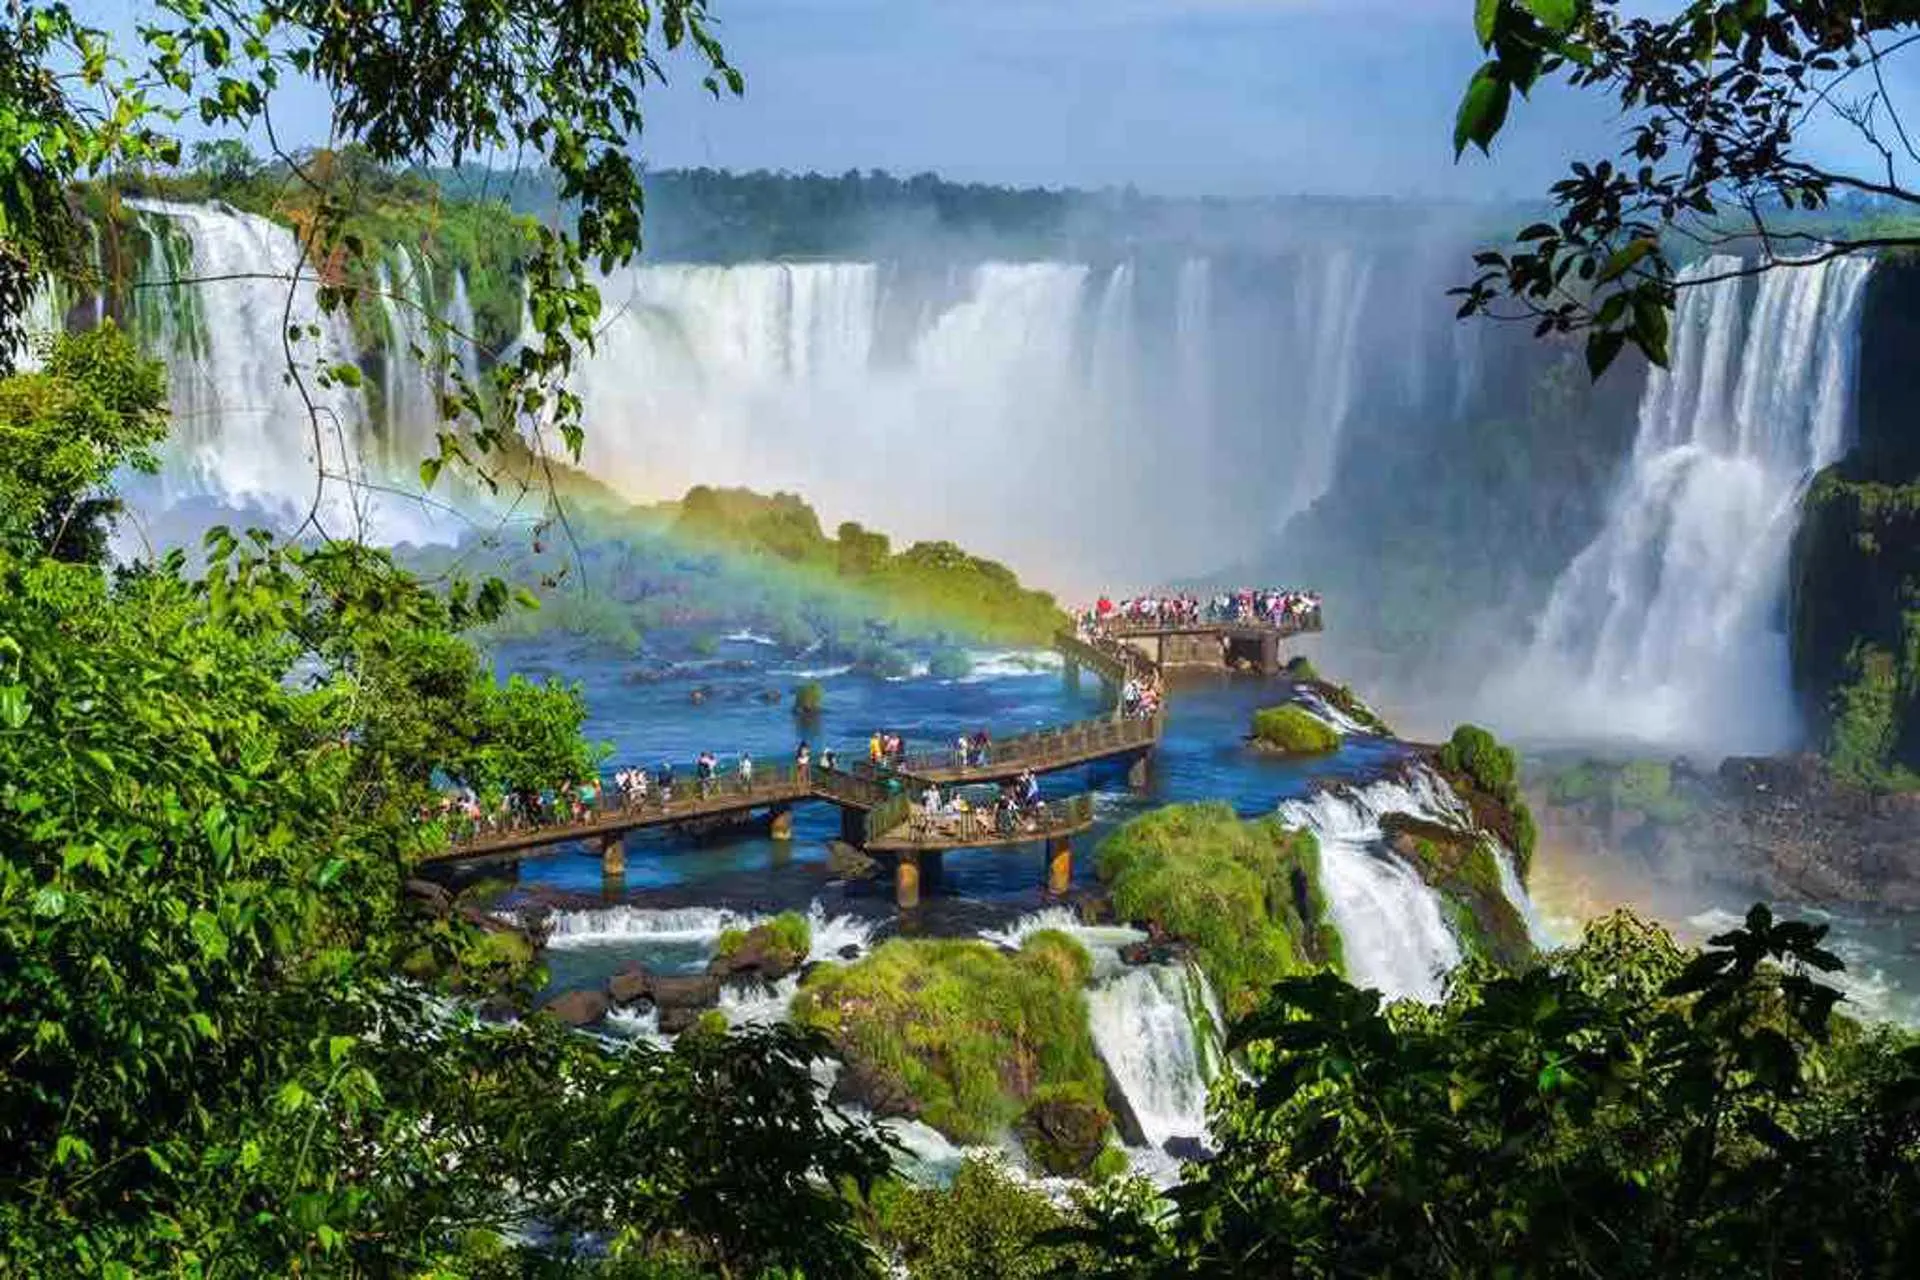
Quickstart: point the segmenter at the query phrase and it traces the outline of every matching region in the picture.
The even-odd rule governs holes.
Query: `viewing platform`
[[[894,860],[896,899],[904,909],[918,904],[922,863],[952,849],[1002,848],[1041,843],[1047,851],[1046,887],[1056,895],[1066,893],[1071,880],[1071,838],[1093,827],[1092,796],[1081,794],[1008,811],[990,805],[926,814],[919,805],[927,790],[1009,782],[1028,772],[1041,775],[1103,762],[1125,762],[1130,787],[1146,785],[1148,761],[1163,737],[1163,714],[1122,715],[1119,702],[1126,683],[1158,684],[1163,665],[1256,665],[1265,675],[1279,672],[1278,643],[1289,636],[1321,629],[1317,612],[1309,619],[1255,622],[1111,620],[1092,635],[1064,629],[1053,638],[1072,681],[1083,667],[1101,677],[1115,705],[1107,715],[991,742],[981,759],[956,751],[918,752],[887,765],[829,769],[819,765],[756,769],[746,785],[736,773],[701,784],[696,775],[677,780],[669,802],[654,784],[645,796],[631,798],[603,791],[594,806],[545,821],[519,819],[484,823],[419,862],[429,867],[514,860],[557,845],[584,843],[597,851],[609,881],[625,875],[625,838],[634,832],[763,820],[776,840],[791,839],[794,806],[818,801],[840,809],[842,840]]]

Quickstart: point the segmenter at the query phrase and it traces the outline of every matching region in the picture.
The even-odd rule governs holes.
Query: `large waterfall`
[[[1652,371],[1641,402],[1638,435],[1604,529],[1564,570],[1542,615],[1531,653],[1500,702],[1509,718],[1542,733],[1607,734],[1679,746],[1771,751],[1794,746],[1798,728],[1789,690],[1787,650],[1781,615],[1787,557],[1803,490],[1812,473],[1840,457],[1849,427],[1856,328],[1869,261],[1850,257],[1743,280],[1740,260],[1718,255],[1688,268],[1673,331],[1670,371]]]
[[[1157,964],[1130,968],[1096,982],[1088,997],[1092,1037],[1131,1107],[1149,1145],[1157,1149],[1176,1137],[1203,1140],[1207,1137],[1206,1106],[1209,1085],[1220,1068],[1222,1057],[1219,1041],[1220,1015],[1203,975],[1193,965]]]

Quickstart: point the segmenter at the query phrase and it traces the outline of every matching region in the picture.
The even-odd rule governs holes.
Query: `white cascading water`
[[[1321,888],[1342,940],[1347,979],[1358,987],[1377,989],[1390,998],[1410,997],[1432,1003],[1442,996],[1445,977],[1463,958],[1460,943],[1448,926],[1440,897],[1411,867],[1387,850],[1379,819],[1392,811],[1458,826],[1462,819],[1458,799],[1432,772],[1420,768],[1409,782],[1389,781],[1324,790],[1305,800],[1284,801],[1278,810],[1283,823],[1310,831],[1319,842]]]
[[[1094,984],[1088,995],[1090,1028],[1096,1044],[1139,1123],[1149,1145],[1157,1149],[1176,1137],[1203,1140],[1207,1137],[1206,1105],[1208,1089],[1224,1058],[1220,1046],[1220,1014],[1203,974],[1186,964],[1156,964],[1127,968]]]
[[[897,539],[944,538],[1019,564],[1058,589],[1139,581],[1217,566],[1255,529],[1282,523],[1330,487],[1340,438],[1361,389],[1362,320],[1375,279],[1370,257],[1351,249],[1287,259],[1278,300],[1259,295],[1257,312],[1239,316],[1235,334],[1248,351],[1217,349],[1214,274],[1205,259],[1186,261],[1153,286],[1134,262],[1096,268],[1072,262],[989,262],[962,269],[928,298],[898,296],[880,266],[857,262],[638,266],[607,279],[600,345],[575,377],[585,408],[587,469],[640,500],[676,496],[695,483],[799,490],[818,506],[829,525],[846,516],[892,531]],[[1233,412],[1242,438],[1229,438],[1222,380],[1244,377],[1249,355],[1279,393],[1243,388]],[[1247,463],[1275,451],[1286,461],[1276,474]]]
[[[1564,570],[1543,613],[1531,651],[1510,685],[1496,686],[1491,699],[1509,722],[1544,736],[1594,732],[1676,747],[1751,752],[1791,749],[1800,731],[1790,692],[1786,641],[1780,615],[1790,543],[1808,478],[1842,454],[1849,429],[1858,314],[1870,263],[1857,257],[1771,272],[1754,283],[1726,276],[1742,263],[1718,255],[1686,269],[1682,278],[1708,282],[1683,290],[1672,333],[1671,371],[1651,370],[1640,407],[1638,435],[1603,531]]]
[[[160,331],[141,335],[151,350],[167,361],[173,421],[162,478],[165,496],[205,495],[287,516],[303,514],[319,492],[319,515],[328,526],[349,533],[357,519],[346,477],[364,477],[365,401],[358,391],[341,385],[320,387],[317,374],[325,366],[355,360],[353,336],[344,316],[321,314],[314,275],[292,231],[265,218],[219,207],[152,201],[129,202],[145,214],[164,218],[190,238],[192,281],[174,286],[192,293],[192,306],[153,309]],[[142,283],[150,287],[174,280],[170,265],[157,253]],[[286,337],[292,327],[317,326],[320,336],[289,344]],[[297,380],[288,380],[289,346]],[[209,322],[193,324],[195,313]]]

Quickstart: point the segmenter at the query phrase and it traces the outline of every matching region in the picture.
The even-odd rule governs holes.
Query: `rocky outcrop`
[[[1920,911],[1920,795],[1879,793],[1840,781],[1818,756],[1729,759],[1711,775],[1657,762],[1586,762],[1555,776],[1535,794],[1547,837],[1572,855],[1633,860],[1636,873],[1666,884],[1736,883],[1763,898]],[[1663,777],[1670,780],[1665,788],[1648,784]]]
[[[628,1007],[652,1000],[652,976],[644,967],[637,964],[630,964],[614,974],[607,984],[607,995],[615,1006]]]
[[[840,1105],[862,1107],[877,1118],[919,1118],[923,1108],[898,1074],[883,1070],[856,1056],[840,1071],[830,1092],[830,1100]]]
[[[1409,864],[1438,892],[1449,909],[1454,910],[1456,930],[1467,947],[1504,968],[1517,968],[1529,962],[1535,953],[1523,917],[1502,890],[1496,856],[1484,835],[1400,813],[1385,814],[1380,824],[1391,850]]]
[[[596,1024],[606,1016],[611,1003],[605,993],[595,990],[580,990],[563,993],[548,1000],[542,1007],[541,1011],[573,1027],[582,1028]]]
[[[1043,1091],[1024,1111],[1016,1128],[1023,1148],[1037,1167],[1054,1176],[1085,1177],[1105,1146],[1110,1117],[1102,1104],[1064,1092]]]
[[[833,878],[854,881],[862,881],[874,878],[880,871],[879,863],[849,843],[835,839],[828,846],[828,869]]]
[[[443,885],[424,879],[412,878],[405,881],[403,889],[410,911],[433,918],[444,919],[452,912],[453,895]]]

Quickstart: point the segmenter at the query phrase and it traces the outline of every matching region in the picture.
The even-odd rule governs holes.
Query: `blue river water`
[[[511,645],[496,653],[499,671],[579,681],[588,707],[587,735],[612,747],[605,769],[672,761],[683,778],[700,751],[713,750],[729,771],[744,750],[762,767],[788,762],[802,737],[816,753],[831,745],[846,762],[864,758],[866,738],[876,729],[901,734],[910,750],[937,750],[982,727],[996,738],[1100,715],[1104,706],[1099,680],[1086,674],[1077,690],[1069,686],[1056,656],[1042,652],[975,651],[973,673],[957,680],[922,674],[888,679],[809,661],[742,633],[701,663],[681,663],[666,679],[568,642]],[[817,802],[797,807],[792,841],[774,841],[761,826],[696,838],[665,831],[642,833],[627,841],[625,877],[606,882],[597,854],[580,844],[559,847],[519,863],[518,891],[578,908],[617,902],[647,908],[703,907],[758,913],[820,905],[828,914],[869,917],[880,930],[959,936],[1002,925],[1043,905],[1044,854],[1038,846],[947,852],[918,913],[897,920],[890,880],[846,883],[832,877],[826,846],[839,835],[839,810]],[[1408,752],[1393,740],[1349,734],[1338,753],[1301,762],[1257,753],[1244,742],[1254,710],[1287,699],[1293,687],[1284,679],[1218,674],[1177,678],[1169,694],[1165,735],[1143,791],[1130,791],[1123,766],[1096,763],[1043,778],[1046,795],[1094,792],[1096,828],[1073,841],[1075,890],[1094,885],[1094,849],[1116,825],[1155,806],[1174,801],[1220,800],[1247,816],[1271,813],[1281,799],[1304,795],[1318,780],[1367,780]],[[812,678],[826,690],[819,717],[802,721],[791,711],[791,690]],[[648,960],[673,964],[654,938]],[[705,954],[689,940],[689,965]]]

